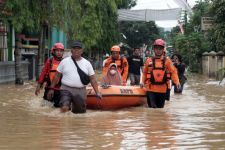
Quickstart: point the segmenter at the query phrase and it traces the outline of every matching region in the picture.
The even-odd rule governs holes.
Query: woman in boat
[[[102,73],[104,77],[106,75],[108,70],[109,70],[110,64],[115,63],[117,66],[117,68],[119,72],[121,75],[122,81],[124,86],[126,86],[127,78],[128,74],[128,70],[129,66],[126,58],[121,56],[120,53],[120,47],[117,45],[115,45],[111,47],[111,56],[108,58],[107,58],[103,67]]]
[[[117,65],[115,63],[111,63],[106,75],[104,76],[103,77],[101,83],[103,85],[122,85],[122,78],[117,68]]]

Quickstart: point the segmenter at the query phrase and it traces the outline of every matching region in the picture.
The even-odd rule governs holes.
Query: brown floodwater
[[[167,102],[164,109],[151,109],[144,106],[113,111],[87,110],[87,114],[74,114],[70,112],[64,114],[60,113],[59,109],[52,108],[49,103],[42,101],[42,93],[39,97],[34,95],[35,86],[35,82],[27,82],[22,86],[17,86],[10,84],[0,85],[0,150],[9,150],[13,149],[20,150],[28,149],[37,150],[43,149],[48,150],[94,150],[103,150],[107,149],[114,150],[137,150],[160,149],[225,149],[225,87],[220,85],[215,84],[207,78],[199,75],[190,75],[182,95],[175,95],[171,91],[171,101]]]

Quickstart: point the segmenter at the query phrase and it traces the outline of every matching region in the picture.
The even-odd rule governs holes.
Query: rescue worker
[[[147,102],[149,107],[154,108],[163,108],[165,103],[166,94],[167,88],[167,83],[170,79],[170,77],[179,89],[180,85],[178,77],[176,72],[176,68],[173,65],[171,60],[164,56],[164,52],[165,44],[164,40],[160,39],[156,39],[153,44],[154,56],[147,59],[144,66],[141,86],[142,87],[145,85],[147,92]]]
[[[41,89],[43,88],[43,84],[46,83],[45,88],[45,90],[43,98],[46,100],[53,102],[53,103],[55,107],[59,107],[60,94],[59,90],[60,86],[60,82],[52,89],[55,91],[54,94],[53,99],[51,99],[51,100],[47,98],[47,94],[50,89],[50,86],[56,72],[58,66],[62,59],[64,51],[64,45],[61,43],[55,43],[53,47],[51,48],[51,52],[53,57],[50,58],[46,60],[45,64],[39,77],[38,83],[35,91],[35,95],[37,95],[39,94]]]
[[[128,75],[128,63],[126,58],[125,57],[121,57],[120,54],[120,47],[116,45],[114,45],[113,47],[112,45],[111,52],[112,55],[108,58],[107,58],[103,67],[103,76],[105,76],[107,74],[109,67],[111,63],[115,63],[117,66],[117,68],[122,77],[122,85],[126,86],[126,82]]]

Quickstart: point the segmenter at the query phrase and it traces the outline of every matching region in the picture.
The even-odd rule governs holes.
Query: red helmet
[[[111,51],[121,52],[120,51],[120,47],[116,45],[114,45],[113,47],[112,45]]]
[[[52,54],[53,53],[55,49],[59,49],[63,51],[64,51],[64,45],[61,43],[55,43],[51,49]]]
[[[164,40],[160,39],[156,39],[153,44],[153,46],[156,46],[157,45],[165,47],[165,44]]]

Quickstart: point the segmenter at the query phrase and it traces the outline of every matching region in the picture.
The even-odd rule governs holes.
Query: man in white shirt
[[[64,58],[60,63],[58,67],[56,72],[55,77],[50,87],[54,87],[55,83],[56,85],[59,80],[61,76],[62,77],[61,81],[60,94],[61,95],[60,102],[59,104],[61,108],[61,112],[66,112],[70,110],[70,108],[73,113],[85,113],[86,111],[86,97],[87,99],[86,91],[86,87],[82,82],[78,73],[77,68],[74,62],[75,61],[82,71],[89,76],[91,84],[92,85],[97,97],[101,100],[102,96],[98,89],[98,84],[96,80],[95,73],[92,66],[90,62],[81,56],[83,52],[83,46],[81,42],[77,41],[73,44],[71,51],[72,55],[71,57]],[[47,97],[52,98],[54,91],[54,90],[50,90]],[[72,108],[71,106],[72,103]]]

